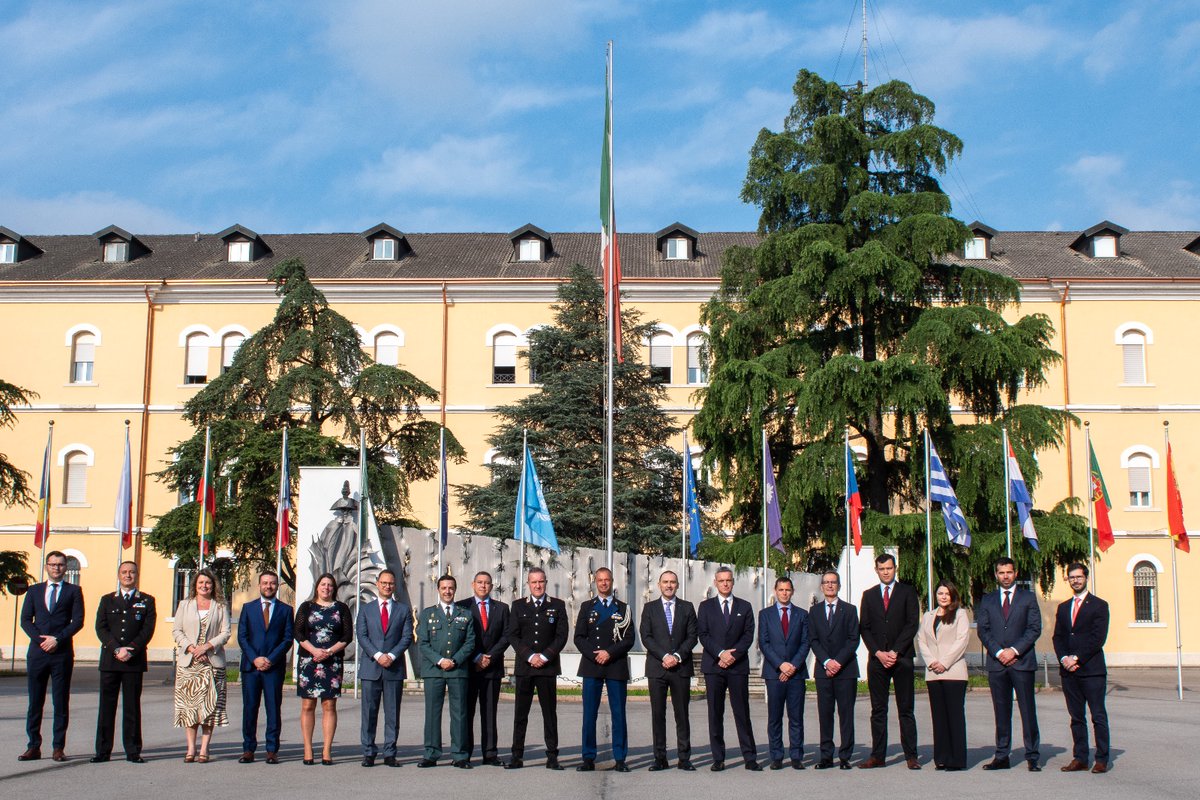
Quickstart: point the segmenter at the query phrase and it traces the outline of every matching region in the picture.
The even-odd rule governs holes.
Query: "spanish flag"
[[[1171,445],[1167,444],[1167,497],[1168,529],[1176,549],[1186,552],[1190,552],[1190,545],[1186,527],[1183,516],[1182,501],[1173,465]]]

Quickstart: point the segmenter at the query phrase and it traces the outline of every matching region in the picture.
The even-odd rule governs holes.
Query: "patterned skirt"
[[[194,663],[188,667],[177,666],[175,689],[175,714],[174,723],[175,727],[214,726],[223,727],[229,725],[226,710],[226,677],[224,668],[217,668],[207,663]]]

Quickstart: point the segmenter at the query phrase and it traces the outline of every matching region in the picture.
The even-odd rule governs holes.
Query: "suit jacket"
[[[47,610],[45,596],[48,582],[35,583],[28,591],[23,602],[21,613],[21,629],[31,638],[27,660],[58,657],[73,658],[73,636],[82,629],[84,621],[84,603],[81,588],[63,580],[53,612]],[[57,649],[52,653],[46,653],[39,647],[43,635],[55,636],[57,640]]]
[[[175,612],[173,627],[173,637],[177,647],[176,657],[179,664],[189,667],[194,657],[185,650],[198,642],[201,619],[195,598],[181,600]],[[226,665],[225,645],[231,636],[231,630],[229,614],[224,604],[213,600],[210,609],[209,633],[207,639],[215,648],[207,654],[209,662],[214,668],[223,669]]]
[[[102,596],[96,616],[95,628],[101,647],[99,669],[103,671],[132,672],[145,672],[147,668],[146,649],[154,633],[157,617],[154,597],[135,590],[130,601],[126,602],[119,591]],[[115,651],[122,647],[132,648],[131,658],[124,662],[115,658]]]
[[[858,611],[855,606],[839,599],[836,604],[832,620],[826,621],[826,603],[823,598],[811,607],[808,620],[811,649],[815,659],[815,679],[827,680],[822,664],[831,658],[843,666],[832,680],[857,679],[859,675],[857,652],[860,640]]]
[[[672,629],[668,630],[663,604],[660,598],[643,605],[640,627],[641,641],[647,652],[645,669],[647,677],[662,677],[669,674],[690,677],[694,674],[692,652],[698,642],[696,613],[693,604],[675,597]],[[662,665],[662,659],[669,654],[676,654],[680,659],[680,663],[668,671]]]
[[[1106,664],[1103,648],[1107,636],[1110,618],[1109,607],[1106,601],[1088,592],[1084,599],[1073,626],[1071,620],[1072,598],[1060,604],[1057,610],[1053,641],[1056,656],[1060,664],[1060,671],[1067,674],[1061,667],[1062,658],[1069,655],[1078,656],[1078,668],[1071,675],[1080,677],[1106,675]]]
[[[536,609],[530,598],[520,598],[514,601],[510,609],[506,633],[509,644],[515,649],[516,657],[514,674],[519,677],[556,676],[561,673],[559,654],[566,645],[569,637],[569,626],[565,604],[562,600],[544,595],[541,609]],[[538,652],[548,659],[547,663],[539,668],[532,667],[528,659]]]
[[[914,641],[919,625],[919,601],[916,591],[911,585],[896,581],[891,594],[887,612],[883,608],[882,587],[878,585],[865,591],[862,596],[861,605],[860,634],[868,649],[868,655],[873,658],[877,652],[894,650],[900,659],[913,660],[915,653]]]
[[[262,600],[260,598],[243,604],[239,618],[237,638],[241,653],[240,672],[256,671],[253,661],[259,657],[266,657],[271,663],[270,672],[285,672],[287,665],[287,656],[293,644],[294,634],[293,608],[275,598],[269,624],[264,628],[262,616]]]
[[[965,656],[969,641],[970,623],[966,609],[959,608],[956,613],[954,622],[950,625],[940,624],[935,633],[934,626],[936,610],[926,612],[921,620],[918,636],[918,643],[922,657],[926,665],[934,661],[939,662],[948,669],[939,675],[926,668],[925,677],[927,681],[945,680],[966,681],[968,677],[968,670]]]
[[[598,597],[582,604],[579,610],[575,627],[574,642],[581,655],[577,676],[628,681],[630,677],[628,654],[635,642],[634,615],[627,604],[613,597],[607,610]],[[611,657],[607,663],[599,665],[594,656],[596,650],[606,650]]]
[[[387,630],[383,630],[380,604],[377,600],[361,607],[356,626],[356,634],[359,647],[360,677],[364,680],[402,681],[408,677],[404,653],[413,642],[413,622],[410,606],[393,599]],[[376,653],[391,654],[395,659],[386,670],[374,658]]]
[[[1006,669],[996,658],[996,652],[1013,646],[1020,656],[1010,668],[1021,671],[1036,671],[1035,643],[1041,635],[1042,625],[1040,610],[1035,596],[1032,591],[1014,587],[1008,620],[1004,619],[1000,590],[995,590],[984,595],[976,612],[977,634],[986,652],[986,666],[989,673]]]
[[[807,660],[810,647],[808,613],[794,604],[788,603],[789,627],[786,637],[783,632],[780,612],[775,602],[759,612],[758,633],[759,646],[763,654],[763,660],[761,676],[764,680],[780,680],[780,667],[786,662],[797,668],[791,679],[808,679]]]
[[[417,632],[420,672],[421,678],[467,678],[471,656],[475,649],[475,636],[470,611],[456,604],[451,604],[451,615],[448,619],[439,604],[422,609],[418,618]],[[443,670],[437,665],[442,658],[448,658],[455,663],[451,670]]]
[[[719,594],[700,602],[697,612],[697,631],[702,650],[701,672],[705,674],[723,674],[749,675],[748,654],[754,643],[754,616],[752,606],[744,599],[733,597],[730,607],[730,622],[726,627]],[[718,664],[720,652],[733,649],[735,661],[728,669],[722,669]]]
[[[456,604],[470,612],[475,636],[475,644],[474,651],[471,655],[471,675],[475,677],[499,679],[505,674],[504,656],[509,646],[506,631],[509,615],[509,605],[490,597],[488,599],[488,628],[483,629],[477,598],[473,596],[457,602]],[[476,659],[482,655],[490,655],[491,663],[486,669],[480,670],[475,665]]]

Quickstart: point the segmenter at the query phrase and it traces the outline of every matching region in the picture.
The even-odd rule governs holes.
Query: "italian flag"
[[[619,251],[615,226],[615,215],[612,176],[612,102],[611,98],[612,78],[611,48],[608,54],[606,73],[605,119],[601,167],[600,190],[601,250],[606,307],[610,335],[612,339],[617,362],[623,363],[620,311],[620,292],[621,272]]]

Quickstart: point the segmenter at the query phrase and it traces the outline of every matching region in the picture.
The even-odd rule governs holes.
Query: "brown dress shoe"
[[[921,764],[917,758],[908,758],[906,760],[907,768],[911,770],[921,770]]]
[[[278,764],[279,762],[278,754],[275,752],[268,752],[265,760],[267,764]]]
[[[29,747],[25,752],[18,756],[18,761],[26,761],[41,760],[41,752],[39,748],[33,747]]]
[[[1108,767],[1107,762],[1103,761],[1096,761],[1092,767],[1091,772],[1097,774],[1102,774],[1108,772]]]
[[[253,763],[255,759],[255,754],[250,751],[245,751],[242,755],[238,760],[238,763],[245,764],[249,763]]]
[[[67,759],[63,748],[55,748],[52,753],[52,760],[56,762],[65,762]]]
[[[884,760],[874,757],[870,757],[857,765],[859,769],[870,769],[883,767],[885,764]]]
[[[1078,759],[1073,758],[1069,763],[1060,768],[1060,771],[1065,772],[1070,772],[1087,771],[1088,767],[1087,763]]]

